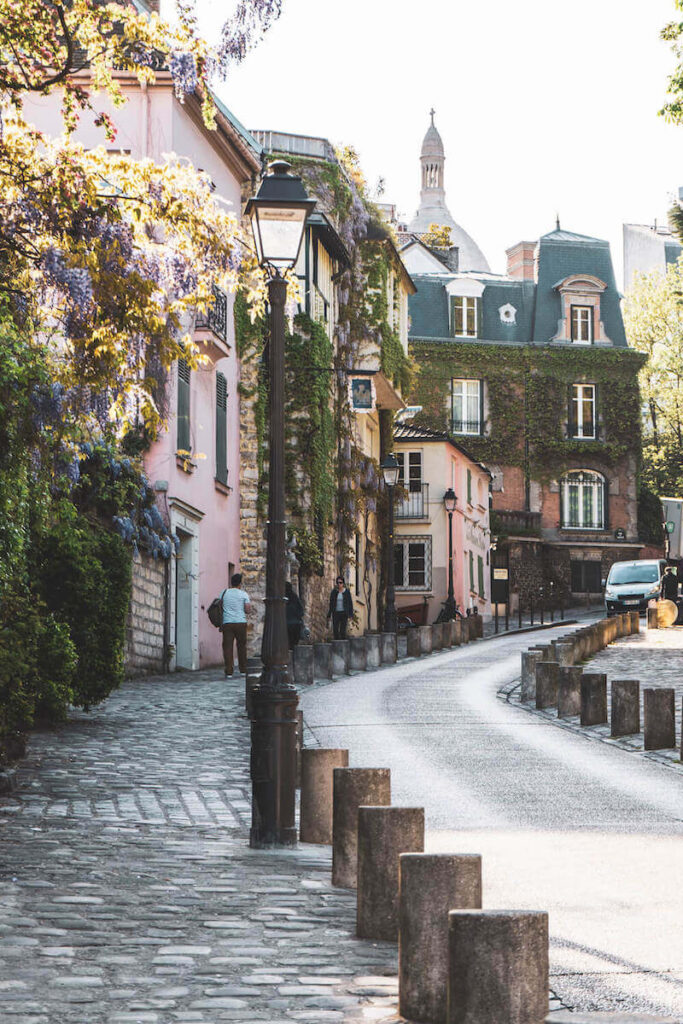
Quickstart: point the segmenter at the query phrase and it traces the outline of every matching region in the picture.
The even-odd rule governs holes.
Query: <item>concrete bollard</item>
[[[631,629],[631,635],[638,634],[640,630],[640,615],[638,611],[630,611],[628,614],[630,619]]]
[[[581,696],[580,725],[585,726],[607,723],[607,679],[604,673],[583,673],[581,679]]]
[[[406,631],[404,630],[398,632],[396,637],[397,641],[397,660],[404,660],[407,656],[407,638]]]
[[[480,909],[482,900],[481,859],[479,855],[404,853],[399,857],[399,1014],[415,1022],[442,1022],[446,1020],[448,972],[448,914],[451,909]]]
[[[447,1024],[504,1024],[542,1024],[548,1009],[549,977],[548,950],[548,915],[542,912],[453,910],[449,914],[449,974]]]
[[[376,939],[394,942],[398,939],[399,855],[408,852],[424,852],[424,809],[392,806],[360,806],[358,811],[357,910],[357,936],[361,938]]]
[[[548,707],[553,707],[557,705],[559,684],[559,665],[555,662],[541,660],[535,665],[536,679],[536,709],[542,709]]]
[[[563,667],[569,667],[573,665],[575,660],[574,656],[575,652],[574,643],[571,641],[557,641],[554,645],[558,664]]]
[[[381,664],[381,638],[379,634],[365,634],[366,648],[366,667],[368,671],[379,668]]]
[[[357,883],[357,862],[358,808],[362,805],[390,805],[391,799],[390,768],[335,768],[333,772],[333,838],[332,885],[355,888]]]
[[[580,714],[581,702],[581,681],[582,671],[579,666],[560,666],[559,670],[558,691],[558,718],[566,718]]]
[[[305,748],[302,752],[302,768],[300,814],[300,838],[302,842],[318,844],[328,844],[332,842],[333,808],[333,769],[348,767],[348,749]]]
[[[432,633],[432,651],[436,651],[442,649],[443,645],[443,623],[436,623],[431,625]]]
[[[671,688],[645,688],[643,692],[644,702],[643,712],[644,726],[644,750],[670,749],[676,746],[675,729],[675,690]]]
[[[382,633],[380,637],[380,651],[382,664],[391,664],[396,663],[398,655],[397,641],[397,637],[396,633]]]
[[[299,644],[293,650],[294,681],[300,685],[311,685],[314,681],[314,655],[313,646]]]
[[[324,679],[332,679],[332,648],[330,643],[313,643],[314,669],[314,674],[315,678]]]
[[[350,640],[335,640],[331,642],[332,654],[332,672],[334,676],[343,675],[349,674],[349,666],[350,652],[349,648]]]
[[[421,650],[421,654],[430,654],[432,651],[432,627],[429,625],[426,625],[418,627],[420,636]]]
[[[351,637],[349,640],[349,668],[353,671],[365,671],[367,667],[367,660],[366,637]]]
[[[647,629],[655,629],[659,628],[657,607],[647,607]]]
[[[261,669],[257,670],[253,670],[248,667],[245,676],[245,708],[247,717],[251,718],[253,709],[253,691],[260,681]]]
[[[407,657],[420,657],[422,652],[421,647],[421,639],[420,632],[418,627],[411,627],[406,631],[407,647]]]
[[[574,1011],[558,1010],[550,1013],[545,1019],[545,1024],[676,1024],[675,1018],[664,1017],[638,1013],[629,1013],[625,1011],[606,1012],[600,1011]]]
[[[452,621],[452,646],[460,646],[463,642],[463,635],[462,620],[458,619]]]
[[[556,661],[557,659],[555,648],[552,644],[536,644],[533,649],[540,650],[543,654],[543,661]]]
[[[612,680],[611,685],[611,736],[616,737],[640,733],[640,685],[638,680]]]
[[[443,626],[443,644],[444,648],[451,648],[454,644],[454,620],[448,620]]]
[[[475,638],[483,639],[483,616],[479,614],[471,617],[475,620]]]
[[[304,747],[304,718],[302,709],[296,712],[297,717],[296,738],[296,755],[295,782],[296,788],[301,788],[302,770],[302,754]]]
[[[535,701],[536,695],[536,664],[543,659],[543,652],[532,649],[521,653],[521,674],[520,699],[522,702]]]

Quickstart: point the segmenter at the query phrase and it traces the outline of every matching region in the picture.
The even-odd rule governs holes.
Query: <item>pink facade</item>
[[[170,371],[167,426],[145,456],[145,469],[151,484],[157,489],[158,505],[181,540],[177,559],[172,559],[166,635],[171,647],[171,667],[195,669],[221,662],[220,633],[211,625],[205,612],[211,602],[229,583],[230,573],[240,568],[239,431],[239,367],[235,346],[232,296],[227,296],[225,307],[211,317],[212,327],[197,328],[195,335],[208,359],[204,365],[188,372],[182,368],[185,410],[189,391],[189,457],[178,457],[178,365]],[[191,96],[182,105],[175,97],[168,75],[161,74],[153,87],[140,87],[134,79],[122,80],[128,103],[115,109],[102,98],[101,106],[109,111],[117,126],[117,140],[107,148],[163,163],[167,155],[176,154],[211,175],[217,194],[241,216],[241,187],[250,185],[261,169],[258,146],[225,109],[218,110],[218,129],[210,133],[202,124],[198,100]],[[46,132],[60,134],[59,95],[33,99],[26,105],[26,116]],[[106,144],[101,130],[84,117],[76,136],[87,148]],[[222,419],[225,406],[226,466],[217,466],[217,418]]]

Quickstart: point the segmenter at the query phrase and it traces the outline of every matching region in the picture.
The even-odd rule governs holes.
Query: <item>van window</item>
[[[638,563],[630,564],[615,564],[610,571],[609,580],[610,584],[652,583],[656,582],[660,579],[659,566],[651,563]]]

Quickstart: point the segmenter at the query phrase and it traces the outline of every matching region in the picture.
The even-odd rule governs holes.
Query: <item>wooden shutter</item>
[[[179,359],[177,365],[178,369],[177,376],[177,451],[191,452],[190,414],[190,389],[191,371],[185,359]]]
[[[227,382],[225,376],[219,371],[216,375],[216,472],[216,480],[225,485],[228,481],[227,458]]]

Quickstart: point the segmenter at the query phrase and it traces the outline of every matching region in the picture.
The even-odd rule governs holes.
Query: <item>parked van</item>
[[[605,585],[605,609],[608,616],[626,611],[637,610],[644,614],[650,600],[659,598],[662,577],[667,564],[663,558],[659,560],[641,560],[616,562],[611,566]]]

